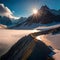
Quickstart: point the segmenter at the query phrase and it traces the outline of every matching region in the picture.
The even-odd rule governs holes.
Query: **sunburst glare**
[[[36,9],[33,9],[33,14],[37,14],[38,13],[38,9],[34,8]]]

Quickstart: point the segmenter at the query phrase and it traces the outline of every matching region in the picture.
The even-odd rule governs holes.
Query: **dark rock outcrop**
[[[7,25],[7,26],[12,24],[11,19],[7,17],[3,16],[0,16],[0,24]]]
[[[33,14],[32,16],[28,17],[26,25],[27,24],[31,24],[35,23],[48,24],[54,22],[60,22],[60,15],[56,15],[50,11],[52,10],[50,9],[45,5],[46,6],[43,6],[39,9],[37,14],[35,15]]]

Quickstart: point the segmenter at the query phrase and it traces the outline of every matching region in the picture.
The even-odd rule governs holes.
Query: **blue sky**
[[[32,14],[32,9],[35,8],[39,9],[41,6],[46,4],[49,8],[54,9],[60,9],[60,0],[0,0],[0,3],[2,3],[6,6],[13,12],[15,16],[28,16]]]

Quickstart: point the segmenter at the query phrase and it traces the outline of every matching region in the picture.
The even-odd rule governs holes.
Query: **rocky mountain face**
[[[27,22],[26,24],[39,23],[44,24],[48,24],[54,22],[60,22],[60,15],[58,13],[58,15],[54,13],[52,13],[53,11],[46,6],[42,6],[38,11],[39,12],[35,15],[33,14],[32,16],[28,17]]]
[[[60,15],[60,8],[59,10],[51,9],[51,12],[55,15]]]
[[[43,6],[38,10],[37,14],[33,14],[27,18],[23,18],[23,17],[19,19],[17,24],[13,27],[11,28],[16,29],[32,29],[40,26],[46,24],[46,25],[50,24],[50,26],[52,22],[52,24],[56,23],[56,24],[60,22],[60,10],[56,11],[58,10],[48,8],[46,5],[44,6]]]
[[[7,25],[8,26],[12,24],[11,19],[5,16],[0,16],[0,24]]]
[[[13,24],[13,25],[16,24],[14,25],[18,27],[22,26],[22,27],[26,26],[30,26],[30,28],[32,24],[33,28],[35,26],[40,26],[40,24],[47,24],[55,22],[60,22],[60,10],[51,9],[49,8],[45,5],[46,6],[43,6],[39,9],[37,14],[34,14],[30,16],[27,18],[21,17],[20,19],[14,20],[12,18],[12,20],[9,18],[5,16],[1,17],[3,16],[0,16],[0,24],[7,25],[7,26]],[[13,21],[13,22],[12,23],[12,21]]]

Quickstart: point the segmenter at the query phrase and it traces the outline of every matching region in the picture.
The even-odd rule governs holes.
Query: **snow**
[[[58,34],[53,35],[51,34],[41,35],[36,37],[37,39],[43,42],[47,45],[52,47],[54,50],[53,50],[56,54],[55,53],[52,57],[55,59],[53,60],[60,60],[60,33]],[[60,24],[56,25],[45,27],[40,28],[42,27],[35,28],[37,29],[44,30],[48,30],[54,28],[60,27]]]
[[[39,24],[35,23],[34,23],[30,25],[24,25],[27,23],[25,22],[24,24],[16,26],[15,26],[11,29],[34,29],[43,30],[47,30],[52,28],[59,27],[60,25],[60,23],[55,23],[49,24],[51,25],[45,24],[46,25],[42,24],[38,23]]]
[[[38,32],[35,30],[12,30],[0,29],[0,56],[6,53],[16,42],[24,36],[29,34],[33,32]]]
[[[27,35],[34,32],[38,32],[35,28],[35,30],[12,30],[4,29],[0,29],[0,56],[1,56],[7,52],[17,41],[26,35]],[[54,49],[58,49],[54,51],[57,53],[52,57],[55,58],[57,60],[59,60],[56,58],[59,58],[60,54],[60,50],[58,53],[57,50],[60,49],[60,34],[54,34],[56,35],[49,34],[45,35],[40,35],[40,39],[38,35],[37,39],[42,41],[48,45],[48,46],[52,46]],[[40,28],[39,32],[41,29],[43,30],[46,30],[58,27],[60,27],[60,24],[51,26],[45,26],[41,27],[40,25],[39,29]],[[29,28],[27,27],[32,28],[28,26],[27,26],[23,26],[25,28]],[[16,27],[16,29],[18,28],[19,29],[23,27],[21,26],[20,27]],[[34,25],[35,24],[31,25],[33,29]],[[59,55],[59,56],[58,57],[58,55]]]
[[[56,60],[60,60],[60,50],[55,49],[54,52],[57,53],[53,55],[53,58]]]
[[[57,49],[60,49],[60,34],[52,35],[53,34],[48,34],[46,35],[41,36],[45,39],[47,39],[47,42],[49,40],[53,45],[51,46]],[[41,38],[41,37],[40,36],[40,38]]]
[[[45,35],[40,35],[40,40],[42,41],[49,46],[51,46],[55,49],[60,49],[60,34],[53,35],[51,34],[47,34]]]
[[[3,29],[8,27],[5,25],[0,24],[0,29]]]
[[[56,24],[58,25],[46,26],[40,26],[34,29],[46,30],[48,30],[54,28],[60,27],[60,24]]]
[[[54,35],[50,34],[42,35],[36,37],[37,39],[42,41],[48,45],[51,45],[53,48],[60,49],[60,33]],[[59,27],[60,27],[60,24],[56,25],[55,25],[48,27],[40,27],[40,31],[45,30],[53,29]]]
[[[50,46],[55,50],[53,50],[56,54],[55,53],[52,57],[55,59],[53,60],[60,60],[60,34],[52,35],[53,34],[49,34],[45,35],[37,36],[37,39],[44,42],[46,45]]]
[[[25,25],[26,23],[27,22],[24,23],[21,25],[13,27],[13,29],[33,29],[39,26],[41,26],[41,24],[40,23],[36,24],[38,23],[34,23],[30,25]]]

